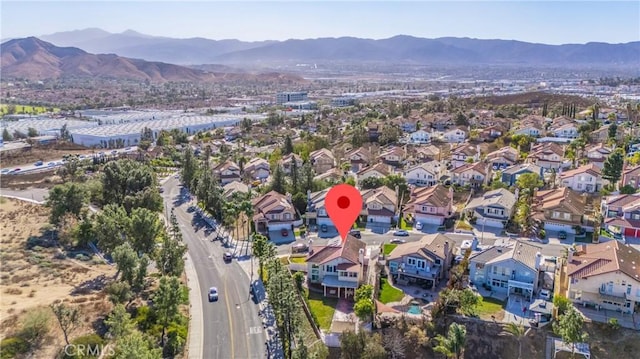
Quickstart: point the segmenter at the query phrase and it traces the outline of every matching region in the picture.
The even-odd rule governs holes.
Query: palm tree
[[[521,341],[524,336],[525,336],[526,332],[525,328],[522,324],[518,324],[513,322],[509,322],[505,328],[505,331],[509,334],[513,336],[517,339],[519,347],[519,352],[518,359],[522,358],[521,357],[522,342]]]
[[[459,359],[462,352],[463,352],[466,341],[466,330],[465,326],[457,323],[452,323],[449,327],[449,329],[446,337],[439,335],[435,338],[438,344],[434,349],[434,351],[444,354],[448,358],[452,358]]]

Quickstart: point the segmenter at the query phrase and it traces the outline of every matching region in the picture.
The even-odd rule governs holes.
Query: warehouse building
[[[68,130],[94,127],[98,125],[98,123],[94,121],[88,121],[64,119],[58,119],[46,117],[32,117],[32,118],[15,121],[0,121],[0,131],[2,131],[6,128],[9,133],[13,135],[17,131],[26,135],[31,127],[34,129],[42,136],[50,135],[56,136],[60,135],[60,129],[66,124]]]

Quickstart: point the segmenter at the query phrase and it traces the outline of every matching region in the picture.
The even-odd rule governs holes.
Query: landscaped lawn
[[[503,302],[493,298],[489,297],[483,297],[483,299],[480,303],[476,308],[476,314],[479,316],[486,316],[494,314],[502,310],[504,306]]]
[[[458,222],[457,220],[455,227],[456,229],[465,230],[473,230],[473,227],[465,221],[459,220]]]
[[[382,303],[387,304],[387,303],[401,301],[404,296],[404,292],[403,291],[391,286],[386,278],[381,278],[381,287],[379,295],[379,299]]]
[[[320,329],[325,330],[329,330],[331,326],[332,320],[338,300],[337,298],[330,298],[324,297],[320,294],[307,290],[308,301],[309,309],[314,316],[318,319]]]
[[[412,229],[412,225],[411,227],[405,220],[403,216],[400,220],[400,229],[407,230],[408,230]]]
[[[384,244],[383,250],[383,254],[386,256],[390,254],[393,249],[397,247],[397,244]]]
[[[306,258],[304,257],[289,257],[289,261],[292,263],[306,263]]]

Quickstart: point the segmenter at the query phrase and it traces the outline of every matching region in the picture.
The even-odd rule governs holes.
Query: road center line
[[[234,345],[233,324],[231,312],[231,309],[229,305],[227,286],[227,282],[225,277],[224,284],[225,300],[227,309],[229,326],[230,326],[230,333],[229,331],[231,346],[231,358],[235,358],[234,351]]]

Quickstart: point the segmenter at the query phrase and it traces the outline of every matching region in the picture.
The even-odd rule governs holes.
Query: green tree
[[[152,254],[155,249],[156,240],[162,231],[164,230],[162,224],[158,215],[146,208],[134,208],[131,212],[130,220],[129,235],[133,249],[138,253],[143,253]]]
[[[179,313],[180,295],[181,295],[180,286],[180,282],[178,278],[173,276],[161,276],[159,286],[154,295],[154,309],[158,317],[159,324],[162,326],[161,345],[164,345],[166,330],[171,322],[176,318]]]
[[[382,145],[384,145],[396,143],[401,135],[401,131],[398,126],[392,125],[385,125],[382,129],[378,142]]]
[[[45,308],[38,308],[34,309],[30,309],[20,323],[20,328],[19,337],[29,342],[31,348],[36,348],[40,346],[49,332],[50,331],[51,317],[51,312]]]
[[[587,340],[587,335],[584,331],[584,319],[580,313],[574,308],[570,307],[566,312],[559,317],[559,320],[553,323],[553,331],[560,336],[564,343],[571,345],[572,349],[572,357],[574,357],[576,344],[583,342]]]
[[[402,200],[404,201],[408,199],[409,194],[409,190],[406,179],[404,176],[397,174],[392,174],[384,177],[384,185],[391,189],[395,192],[397,186],[398,190],[398,201]],[[400,208],[401,203],[399,203]]]
[[[363,127],[359,125],[354,127],[351,138],[351,144],[355,147],[359,147],[368,142],[368,135],[367,130]]]
[[[528,194],[532,195],[535,188],[540,188],[544,185],[540,177],[537,173],[524,173],[518,177],[515,184],[518,189],[527,191]]]
[[[77,218],[79,218],[82,210],[87,202],[88,196],[84,186],[73,183],[66,183],[64,184],[55,186],[49,191],[49,195],[46,202],[46,205],[51,208],[50,217],[50,222],[53,224],[58,224],[63,216],[68,213],[72,214]]]
[[[555,295],[553,298],[553,303],[558,312],[558,315],[562,315],[567,312],[571,306],[571,301],[570,303],[569,299],[562,295]]]
[[[636,192],[636,188],[635,188],[631,185],[625,185],[620,188],[620,194],[633,194]]]
[[[518,348],[519,350],[518,355],[518,359],[522,358],[522,339],[525,335],[526,331],[524,326],[521,324],[514,323],[512,322],[508,322],[505,328],[505,331],[516,338],[518,342]]]
[[[110,253],[118,246],[125,243],[130,226],[130,221],[128,216],[123,207],[115,204],[111,204],[104,206],[102,211],[95,216],[95,234],[99,247],[106,253]]]
[[[2,134],[3,141],[12,141],[13,139],[13,137],[6,127],[5,127]]]
[[[147,189],[152,189],[150,195],[157,197],[155,203],[157,203],[158,197],[161,204],[162,199],[156,189],[157,183],[156,175],[150,167],[146,165],[126,159],[107,163],[104,167],[102,179],[103,185],[103,198],[106,203],[113,203],[124,204],[133,200],[127,197],[134,197],[140,193],[142,193]],[[155,208],[148,208],[153,210]]]
[[[131,290],[131,286],[126,282],[120,281],[110,283],[106,288],[106,291],[108,298],[114,305],[126,303],[130,301],[133,297],[133,294]]]
[[[611,124],[608,129],[608,138],[612,140],[615,140],[617,136],[617,132],[618,128],[617,124],[615,122]]]
[[[439,335],[436,337],[437,345],[433,350],[444,355],[449,358],[459,359],[462,352],[463,352],[466,342],[466,330],[465,326],[453,322],[449,327],[448,332],[446,337]]]
[[[123,337],[117,342],[115,352],[114,359],[129,359],[133,358],[140,359],[162,359],[162,352],[161,348],[154,348],[152,344],[145,338],[141,332],[136,330],[129,335]]]
[[[113,252],[113,259],[116,264],[118,273],[120,274],[122,280],[126,282],[131,286],[133,286],[134,276],[135,278],[135,273],[138,263],[138,257],[136,253],[133,249],[128,243],[124,243],[115,248]]]
[[[35,137],[39,136],[39,134],[38,130],[32,127],[29,127],[27,131],[28,131],[27,134],[28,137]]]
[[[69,345],[68,337],[80,324],[80,313],[78,307],[72,307],[68,306],[63,303],[56,303],[51,305],[52,310],[56,318],[63,333],[66,344]]]
[[[622,175],[623,165],[624,161],[622,153],[620,151],[616,151],[612,154],[605,160],[602,172],[603,178],[607,180],[616,188],[619,181]]]
[[[360,188],[365,189],[373,189],[378,188],[382,186],[384,182],[384,178],[372,177],[367,177],[360,181],[359,180],[359,184]]]
[[[261,234],[256,234],[253,238],[252,249],[253,253],[259,260],[259,272],[260,278],[263,278],[263,273],[264,267],[268,260],[275,256],[275,248],[273,248],[273,244],[269,243],[267,237]]]
[[[164,233],[160,234],[161,240],[161,246],[156,255],[156,264],[158,268],[163,275],[180,276],[184,270],[184,260],[183,258],[187,250],[187,248],[182,242],[175,239]]]
[[[288,134],[285,138],[282,154],[286,156],[287,155],[293,153],[294,148],[291,137]]]
[[[370,321],[373,315],[375,310],[375,306],[373,300],[373,286],[369,285],[362,285],[355,291],[354,298],[355,303],[354,306],[354,312],[361,320],[366,321]]]
[[[183,164],[181,171],[181,177],[184,184],[189,189],[193,192],[194,188],[194,180],[197,176],[198,166],[197,161],[190,146],[187,147],[184,153]]]
[[[274,171],[273,177],[271,185],[271,190],[272,190],[279,193],[284,194],[286,193],[286,183],[283,169],[278,165],[277,165]]]
[[[105,321],[106,326],[109,328],[109,335],[116,340],[127,336],[131,334],[135,329],[135,324],[132,320],[130,315],[127,311],[124,305],[118,303],[114,308],[112,312],[109,316]]]
[[[341,334],[340,338],[341,358],[344,359],[360,359],[363,352],[368,341],[366,336],[367,334],[361,329],[358,334],[352,331],[346,331]]]

